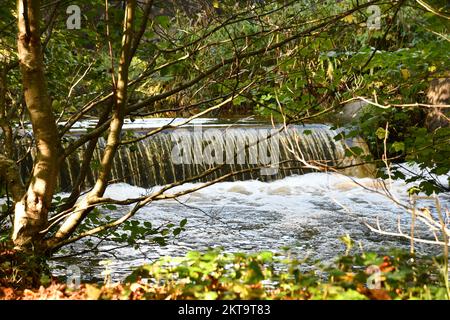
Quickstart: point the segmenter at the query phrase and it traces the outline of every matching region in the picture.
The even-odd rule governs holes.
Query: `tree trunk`
[[[430,87],[427,94],[428,98],[430,104],[439,106],[440,105],[450,105],[450,78],[441,78],[439,79],[435,79],[431,82]],[[450,116],[449,109],[439,107],[430,108],[427,115],[426,122],[426,126],[430,131],[434,131],[441,127],[446,127],[450,126],[450,122],[449,118]]]
[[[7,158],[12,159],[13,157],[13,136],[11,124],[8,120],[8,115],[6,103],[7,81],[7,71],[5,66],[0,66],[0,128],[2,129],[3,139],[3,148],[4,153]],[[0,61],[0,63],[6,64],[6,61]]]
[[[18,12],[18,50],[25,101],[32,125],[37,151],[30,183],[23,197],[15,206],[15,211],[13,240],[17,247],[22,248],[30,244],[35,248],[39,248],[41,236],[39,232],[47,226],[48,220],[48,214],[56,184],[58,173],[58,163],[59,137],[48,93],[44,70],[42,46],[41,46],[39,25],[40,19],[40,0],[17,0]]]
[[[115,88],[113,113],[108,135],[105,151],[102,157],[99,175],[93,188],[82,201],[77,204],[74,211],[64,222],[54,236],[46,241],[46,244],[49,249],[54,249],[58,248],[58,244],[68,238],[75,231],[79,224],[83,221],[93,208],[91,204],[104,195],[107,186],[114,158],[121,141],[121,135],[127,101],[128,81],[128,73],[131,60],[132,44],[134,29],[134,21],[136,6],[136,0],[128,0],[126,6],[123,29],[122,43],[117,82],[117,87]]]

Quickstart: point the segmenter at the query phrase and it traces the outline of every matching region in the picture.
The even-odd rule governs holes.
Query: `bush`
[[[205,253],[191,252],[181,258],[163,258],[152,264],[143,266],[134,271],[126,280],[130,289],[133,284],[139,283],[140,298],[147,299],[350,299],[447,299],[447,293],[440,269],[442,258],[423,257],[419,258],[402,251],[393,251],[385,255],[370,253],[343,256],[330,266],[316,265],[315,271],[301,271],[306,262],[288,258],[269,252],[262,252],[257,254],[225,253],[217,249]],[[143,279],[147,279],[147,283],[143,285]]]
[[[325,266],[317,262],[287,258],[288,252],[283,255],[270,252],[262,252],[253,254],[235,253],[226,253],[219,250],[211,250],[204,253],[190,252],[184,257],[165,257],[151,264],[139,267],[121,283],[113,285],[84,283],[77,289],[68,288],[63,282],[58,282],[54,277],[51,284],[44,284],[38,289],[30,290],[31,286],[27,289],[15,287],[5,282],[0,285],[0,299],[91,299],[160,300],[164,299],[179,300],[315,300],[338,299],[352,300],[429,299],[447,299],[448,295],[441,267],[444,260],[440,257],[417,257],[402,251],[391,251],[387,254],[367,253],[341,256],[333,264]],[[1,269],[2,277],[12,268]],[[314,264],[314,270],[305,270],[310,267]],[[6,257],[6,250],[0,257]]]

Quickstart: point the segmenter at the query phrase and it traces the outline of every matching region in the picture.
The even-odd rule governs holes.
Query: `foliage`
[[[440,267],[442,263],[442,258],[417,257],[401,251],[392,251],[386,254],[369,253],[349,254],[339,257],[335,263],[326,266],[317,264],[314,270],[305,270],[306,261],[290,258],[288,252],[284,254],[275,254],[271,252],[262,252],[253,254],[235,253],[226,253],[216,249],[205,252],[190,252],[183,258],[162,258],[152,264],[139,267],[123,283],[113,284],[94,284],[84,283],[77,289],[69,288],[54,278],[51,285],[45,285],[36,290],[31,286],[22,291],[13,290],[6,287],[0,289],[0,299],[130,299],[134,300],[157,299],[190,299],[213,300],[217,299],[230,300],[234,299],[289,300],[315,300],[320,299],[339,300],[442,299],[448,299]],[[381,273],[374,274],[374,270]]]
[[[15,250],[10,242],[0,242],[0,287],[25,288],[33,288],[41,284],[43,280],[49,277],[50,273],[46,260],[42,256],[36,255],[31,255]]]
[[[87,248],[87,252],[98,254],[99,251],[98,246],[105,240],[110,241],[118,246],[122,246],[126,245],[137,249],[143,243],[152,243],[157,245],[164,246],[179,236],[181,232],[185,231],[185,227],[188,222],[187,219],[183,219],[177,224],[170,222],[164,223],[158,226],[154,226],[150,221],[141,221],[138,219],[132,219],[126,221],[115,228],[107,231],[99,232],[95,237],[87,238],[82,244]],[[83,222],[77,231],[76,235],[92,229],[96,226],[107,224],[114,220],[114,216],[119,212],[119,208],[111,204],[106,204],[93,210]],[[54,206],[60,205],[64,199],[57,195],[54,199]],[[62,249],[60,253],[62,254],[71,252],[72,251]],[[103,239],[99,242],[96,240]]]
[[[130,283],[140,282],[142,298],[149,299],[446,299],[446,291],[439,268],[441,262],[438,258],[414,257],[405,252],[393,251],[385,255],[366,253],[342,256],[331,266],[322,266],[314,271],[303,271],[305,262],[269,252],[262,252],[255,254],[225,253],[215,249],[205,253],[191,252],[182,258],[163,258],[152,264],[141,267],[125,280]],[[380,271],[380,288],[371,288],[366,285],[371,282],[371,270],[376,266]],[[148,279],[148,285],[143,284],[142,279]]]
[[[450,44],[446,35],[448,31],[448,24],[432,13],[419,14],[415,8],[406,5],[400,9],[396,17],[392,15],[382,21],[391,22],[391,28],[381,31],[370,32],[357,29],[354,44],[344,41],[339,43],[341,47],[335,47],[332,58],[334,79],[341,82],[345,88],[343,92],[338,92],[339,100],[344,101],[357,97],[365,97],[377,103],[379,106],[367,106],[348,126],[343,138],[361,136],[365,138],[373,157],[367,157],[367,161],[380,160],[385,157],[387,161],[378,161],[380,177],[385,178],[403,179],[416,185],[410,191],[416,193],[422,192],[428,195],[449,190],[450,178],[450,150],[448,144],[450,133],[450,127],[444,127],[431,131],[426,126],[425,119],[429,111],[426,107],[420,108],[415,103],[429,104],[425,94],[431,80],[437,78],[448,78],[449,62],[444,58],[450,50]],[[386,163],[393,164],[407,162],[414,170],[410,171],[401,165],[393,165],[388,173]],[[445,11],[445,6],[438,1],[433,4]]]
[[[156,100],[128,116],[167,115],[167,108],[175,108],[168,115],[179,116],[206,109],[248,86],[228,107],[234,116],[243,112],[265,118],[298,122],[331,109],[336,109],[326,121],[335,118],[338,106],[355,97],[364,96],[382,104],[422,103],[426,101],[424,93],[431,79],[448,76],[449,64],[447,57],[450,48],[447,25],[436,15],[417,7],[415,1],[387,2],[377,1],[382,11],[382,30],[368,30],[366,6],[359,10],[359,1],[323,1],[314,5],[309,1],[268,1],[264,5],[248,2],[214,1],[212,9],[198,12],[198,19],[182,10],[170,13],[153,14],[131,64],[128,106],[156,96]],[[172,268],[170,260],[162,260],[140,271],[161,280],[159,291],[145,293],[151,297],[206,298],[292,298],[313,299],[317,298],[368,297],[376,293],[364,289],[365,270],[354,270],[354,265],[365,267],[369,255],[341,259],[334,268],[323,271],[331,276],[326,283],[314,274],[300,273],[297,262],[284,260],[269,253],[247,255],[210,252],[205,254],[192,253]],[[111,1],[107,22],[103,1],[84,1],[78,1],[83,13],[83,29],[78,31],[67,30],[64,19],[55,19],[53,27],[41,35],[45,45],[44,60],[53,110],[61,121],[67,120],[94,102],[98,103],[84,117],[98,117],[109,103],[99,100],[112,91],[113,73],[117,70],[121,45],[123,10],[120,1]],[[389,172],[380,170],[380,175],[419,183],[410,191],[430,193],[449,190],[437,177],[450,173],[449,127],[428,132],[423,121],[426,111],[415,107],[390,107],[385,108],[370,107],[351,126],[344,137],[364,136],[376,161],[385,157],[398,162],[408,161],[428,173],[424,176],[414,173],[408,178],[400,167]],[[6,75],[8,116],[6,124],[24,129],[28,123],[19,70],[14,63],[17,58],[14,3],[9,1],[0,11],[0,69],[11,66]],[[393,256],[378,264],[387,263],[394,268],[387,273],[382,295],[394,298],[442,298],[441,284],[418,266],[404,272],[406,258],[402,256],[398,262]],[[183,231],[186,220],[157,227],[148,222],[127,220],[121,227],[98,233],[84,243],[95,253],[97,246],[91,241],[107,239],[136,247],[143,240],[163,245]],[[101,210],[93,209],[75,232],[75,237],[112,221],[114,217],[104,211],[121,212],[116,206],[108,205]],[[7,220],[12,210],[3,204],[0,215],[1,241],[9,236],[11,226]],[[57,210],[64,202],[57,195],[50,216],[62,213]],[[434,7],[445,10],[444,1],[431,1]],[[143,23],[142,10],[138,10],[136,27]],[[272,45],[284,41],[285,45],[269,50]],[[8,192],[1,184],[0,196]],[[361,153],[360,149],[352,149],[350,153]],[[285,266],[285,272],[277,268],[280,264]],[[19,162],[20,155],[14,155],[14,160]],[[51,227],[48,236],[55,235]],[[223,107],[217,116],[226,112]],[[65,15],[60,7],[57,12]]]
[[[156,227],[153,226],[151,222],[146,221],[130,220],[125,222],[116,229],[108,232],[99,232],[98,237],[105,238],[118,244],[127,244],[131,247],[138,248],[140,243],[143,241],[157,244],[162,246],[167,245],[169,241],[178,236],[184,230],[188,220],[182,219],[177,226],[173,223],[166,223]],[[113,219],[107,215],[101,218],[98,210],[92,213],[80,228],[79,233],[88,230],[101,223],[108,223]],[[94,244],[91,240],[87,240],[84,244],[90,248],[94,248],[95,253],[97,249]]]
[[[381,160],[385,153],[384,136],[379,135],[388,126],[386,146],[386,156],[394,163],[407,162],[418,167],[418,172],[405,173],[402,167],[392,167],[391,177],[417,183],[413,190],[429,195],[435,192],[448,191],[448,184],[438,177],[445,175],[450,179],[450,156],[448,147],[449,127],[430,132],[424,127],[427,110],[413,105],[417,103],[428,103],[425,92],[433,78],[448,77],[449,63],[445,58],[450,49],[448,38],[448,22],[430,12],[424,12],[409,1],[398,7],[394,4],[380,4],[382,15],[380,30],[370,30],[367,26],[367,11],[358,10],[333,24],[333,28],[323,30],[315,37],[304,37],[273,52],[241,61],[241,83],[249,83],[249,78],[258,79],[258,86],[233,100],[233,108],[268,118],[290,121],[322,111],[334,105],[336,110],[324,119],[335,123],[335,115],[343,101],[360,96],[374,100],[381,104],[396,105],[413,104],[409,107],[366,108],[364,114],[354,121],[346,137],[362,136],[366,139],[373,157],[366,157],[368,161]],[[277,32],[277,39],[281,41],[298,32],[302,32],[307,28],[300,21],[315,18],[328,18],[352,7],[352,1],[342,1],[305,7],[305,1],[279,10],[279,4],[272,4],[273,14],[264,18],[264,22],[245,20],[213,33],[211,37],[199,42],[210,47],[209,51],[195,57],[198,65],[212,65],[224,57],[231,56],[238,46],[256,50],[269,46],[273,39],[263,36],[244,45],[250,35],[263,32],[265,25],[283,25],[282,21],[293,21],[290,26]],[[235,87],[232,79],[224,79],[201,89],[201,96],[207,98],[232,92]],[[170,67],[166,75],[173,74],[166,85],[186,75],[187,59]],[[175,22],[190,35],[196,35],[196,26],[191,24],[185,30],[186,21],[178,16]],[[177,35],[178,47],[186,46],[186,38],[193,42],[197,37]],[[432,5],[445,13],[449,5],[435,0]],[[384,178],[388,176],[385,170],[380,170],[380,176]],[[379,167],[384,168],[385,162],[378,161]],[[233,34],[237,40],[228,43]],[[295,14],[301,19],[292,20]],[[163,41],[158,45],[167,46]]]

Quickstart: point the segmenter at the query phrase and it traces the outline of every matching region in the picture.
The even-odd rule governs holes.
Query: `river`
[[[301,259],[306,257],[331,262],[339,254],[345,253],[346,246],[338,239],[347,234],[356,242],[355,250],[378,251],[384,248],[409,248],[409,240],[380,235],[372,232],[362,222],[366,221],[375,225],[377,216],[382,227],[390,231],[397,231],[398,220],[404,227],[404,232],[408,231],[410,218],[404,209],[397,206],[385,195],[366,190],[367,188],[376,189],[379,181],[371,178],[351,179],[340,174],[320,173],[310,173],[302,175],[290,176],[273,182],[247,181],[223,182],[175,200],[158,201],[142,209],[135,218],[144,221],[149,221],[155,226],[169,221],[177,223],[183,219],[187,219],[186,231],[182,233],[168,245],[163,247],[143,242],[139,249],[128,248],[116,250],[109,253],[86,254],[81,257],[58,260],[52,263],[56,274],[64,274],[66,268],[75,265],[81,269],[83,279],[89,280],[101,278],[100,274],[104,268],[100,263],[103,259],[111,259],[111,269],[114,280],[121,280],[136,266],[151,262],[164,255],[180,256],[191,250],[205,250],[211,247],[221,247],[230,252],[254,252],[263,250],[282,251],[284,247],[289,247],[291,254]],[[144,194],[150,190],[123,184],[116,184],[107,189],[107,196],[117,199],[123,199]],[[407,192],[408,186],[404,181],[396,181],[389,185],[391,194],[403,202],[408,202]],[[419,253],[425,254],[438,253],[438,247],[423,244],[416,247]],[[450,203],[450,195],[442,195],[441,200],[444,207]],[[110,243],[100,246],[101,250],[110,250],[115,245]],[[117,217],[124,213],[127,208],[123,208],[115,213]],[[82,250],[87,248],[77,244],[73,250]],[[425,201],[421,206],[432,206],[432,201]],[[193,187],[192,183],[177,189]],[[426,234],[425,228],[419,228]]]
[[[377,234],[369,230],[364,221],[375,225],[377,217],[383,230],[395,232],[400,224],[406,234],[410,226],[410,216],[405,209],[397,205],[381,190],[381,180],[370,178],[352,178],[336,173],[312,172],[308,170],[280,170],[276,175],[266,177],[256,174],[238,176],[232,181],[221,182],[175,200],[156,201],[141,209],[133,219],[151,222],[154,227],[170,222],[176,224],[187,218],[186,230],[164,247],[150,242],[141,242],[138,249],[129,247],[113,250],[118,244],[103,241],[99,247],[100,253],[93,252],[81,242],[73,245],[58,253],[57,257],[88,251],[80,256],[53,260],[51,265],[54,275],[66,275],[68,268],[80,268],[82,280],[101,279],[101,274],[105,267],[101,263],[105,260],[110,260],[113,280],[122,280],[134,267],[154,261],[162,256],[182,256],[189,251],[220,247],[229,252],[253,252],[268,250],[281,252],[289,247],[289,254],[300,259],[309,258],[330,262],[347,249],[339,238],[348,234],[355,242],[354,250],[379,251],[385,248],[409,248],[409,240]],[[112,172],[112,178],[123,182],[110,185],[105,196],[121,200],[151,193],[165,184],[189,178],[207,170],[210,165],[192,163],[176,164],[173,157],[174,151],[184,140],[178,141],[175,136],[189,139],[188,147],[183,148],[190,154],[197,154],[196,144],[202,148],[207,133],[214,133],[221,142],[256,141],[261,134],[265,135],[272,128],[267,124],[262,124],[249,118],[236,121],[226,121],[215,119],[198,119],[189,124],[186,131],[164,131],[153,137],[139,142],[134,148],[121,148],[116,158]],[[355,141],[336,141],[335,137],[339,132],[327,125],[311,124],[304,126],[289,126],[280,137],[280,143],[275,143],[257,154],[276,154],[280,160],[295,159],[300,155],[305,161],[327,160],[332,164],[341,164],[348,144],[355,145]],[[134,121],[126,121],[124,128],[129,133],[140,134],[161,126],[183,124],[187,119],[143,119]],[[70,190],[79,173],[79,168],[82,157],[81,152],[66,160],[60,175],[60,190]],[[391,196],[408,205],[407,189],[412,186],[401,180],[391,182],[385,181]],[[75,138],[94,125],[96,121],[82,121],[70,132]],[[431,245],[417,244],[416,248],[420,254],[438,254],[440,249]],[[120,207],[110,212],[103,212],[117,219],[128,211],[130,207]],[[220,174],[249,167],[232,161]],[[105,141],[101,140],[93,161],[100,162]],[[86,187],[94,183],[96,170],[93,166],[86,180]],[[32,167],[31,156],[21,169],[25,178]],[[416,234],[429,238],[430,234],[423,225],[418,225]],[[443,206],[449,208],[450,194],[439,195]],[[433,207],[433,200],[421,200],[417,207]],[[247,161],[253,157],[249,149],[244,152],[243,158]],[[364,176],[365,172],[357,172],[353,168],[349,175]],[[179,187],[175,191],[196,186],[190,183]],[[225,154],[230,148],[221,148],[215,154]],[[310,263],[303,268],[313,268]],[[61,197],[69,195],[62,191]],[[199,129],[206,129],[199,134]]]

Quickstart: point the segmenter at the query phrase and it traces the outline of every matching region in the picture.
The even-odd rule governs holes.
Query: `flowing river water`
[[[114,255],[102,253],[55,261],[53,265],[57,273],[63,274],[66,269],[74,264],[81,269],[83,279],[98,279],[104,267],[99,263],[106,259],[111,259],[112,263],[110,267],[114,279],[119,280],[129,274],[133,267],[148,263],[162,256],[181,256],[192,250],[205,250],[209,248],[222,247],[229,252],[255,252],[263,250],[282,251],[284,247],[289,247],[290,253],[301,259],[308,257],[330,262],[339,254],[344,254],[346,247],[338,238],[348,234],[356,243],[356,250],[378,251],[384,248],[409,248],[409,240],[384,236],[371,232],[363,222],[365,221],[375,225],[378,217],[381,226],[390,231],[396,231],[399,221],[407,233],[410,220],[404,209],[397,206],[387,196],[365,189],[378,187],[377,180],[368,178],[352,179],[339,174],[317,173],[310,173],[302,175],[290,176],[273,182],[247,181],[223,182],[175,200],[157,201],[141,210],[136,218],[142,221],[149,221],[155,226],[169,221],[176,223],[186,218],[188,221],[185,232],[168,245],[163,247],[143,242],[139,249],[127,248],[113,251]],[[118,184],[108,188],[107,195],[116,199],[124,199],[145,194],[149,190],[125,184]],[[408,202],[406,193],[408,187],[403,181],[395,181],[390,187],[391,194],[402,201]],[[439,253],[438,248],[428,245],[419,245],[415,248],[422,254]],[[445,208],[450,202],[450,197],[445,195],[440,197]],[[113,248],[115,244],[104,244],[99,249],[106,250]],[[74,250],[82,250],[87,248],[76,244]],[[422,205],[432,205],[431,201]],[[187,185],[182,188],[189,188],[193,185]]]
[[[355,250],[378,251],[384,248],[409,248],[409,240],[381,235],[370,231],[364,222],[376,225],[377,218],[383,230],[397,232],[399,223],[407,234],[410,226],[410,213],[396,204],[382,191],[381,182],[388,187],[391,196],[408,205],[407,191],[410,186],[400,180],[389,182],[366,177],[368,171],[359,166],[347,172],[351,177],[339,173],[315,172],[310,168],[284,169],[281,165],[276,174],[262,175],[256,172],[236,176],[230,181],[224,181],[176,199],[156,201],[141,209],[133,219],[151,222],[154,227],[170,222],[176,224],[187,218],[186,230],[164,247],[143,240],[138,248],[117,248],[117,243],[101,242],[98,253],[90,250],[81,242],[70,246],[59,255],[69,255],[79,252],[85,252],[79,256],[56,259],[51,264],[55,275],[67,275],[69,269],[79,268],[83,280],[101,279],[105,260],[111,260],[112,279],[121,280],[135,267],[154,261],[162,256],[182,256],[189,251],[220,247],[229,252],[255,252],[264,250],[279,251],[289,248],[290,254],[302,259],[306,257],[331,262],[336,256],[345,253],[346,247],[338,238],[348,235],[356,242]],[[209,134],[217,136],[208,143],[215,146],[217,141],[225,143],[225,148],[213,152],[227,158],[227,152],[233,149],[238,141],[255,142],[262,136],[267,137],[273,128],[246,119],[242,121],[220,122],[209,119],[199,119],[184,127],[184,131],[165,130],[150,138],[140,141],[131,148],[122,146],[114,163],[111,179],[121,182],[107,188],[106,197],[122,200],[148,194],[166,184],[192,177],[211,168],[211,164],[189,161],[177,164],[174,160],[174,150],[183,146],[185,160],[203,151]],[[301,159],[311,163],[323,159],[327,165],[353,165],[357,159],[347,160],[344,155],[349,146],[365,147],[354,140],[338,141],[334,138],[340,131],[323,124],[301,126],[290,126],[280,135],[278,140],[253,150],[258,156],[277,155],[277,161]],[[63,167],[59,179],[60,196],[65,197],[78,176],[83,154],[79,153],[68,158]],[[146,119],[125,123],[125,139],[129,139],[164,125],[183,123],[184,119]],[[252,160],[251,146],[242,153],[242,163],[235,161],[224,166],[213,178],[229,172],[257,166]],[[95,182],[96,166],[104,149],[104,141],[100,140],[89,174],[83,184],[86,189]],[[78,124],[69,137],[75,138],[96,123],[86,121]],[[424,254],[439,253],[439,249],[431,245],[417,244],[415,249]],[[129,207],[119,207],[111,212],[102,212],[116,219],[126,213]],[[30,156],[20,168],[24,177],[28,175],[33,163]],[[418,225],[417,232],[418,236],[431,237],[425,227]],[[450,195],[444,194],[440,196],[443,208],[450,204]],[[170,192],[195,187],[196,183],[187,183]],[[418,206],[433,207],[433,200],[423,200]],[[18,150],[18,157],[27,150]],[[196,125],[202,125],[200,134]]]

